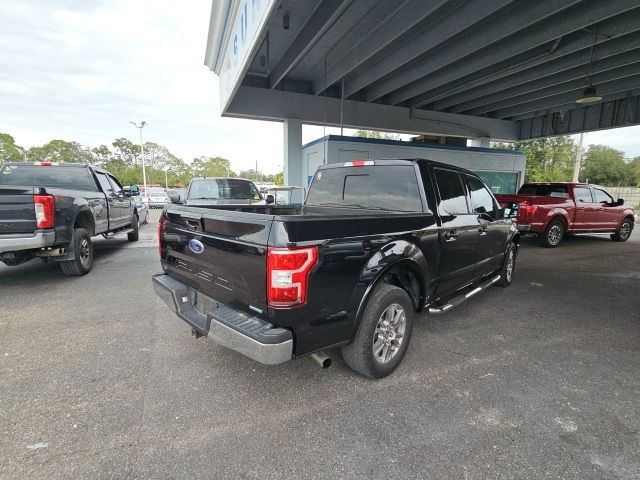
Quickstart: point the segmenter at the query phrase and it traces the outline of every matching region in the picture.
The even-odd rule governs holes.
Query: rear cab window
[[[356,167],[342,167],[321,169],[317,171],[311,184],[305,206],[324,206],[348,208],[359,208],[397,212],[423,212],[423,209],[416,171],[413,165],[375,165]]]
[[[24,165],[5,165],[0,168],[0,185],[33,186],[59,188],[74,190],[95,191],[97,190],[95,183],[88,169],[84,167],[58,166],[44,166],[25,163]]]
[[[593,200],[590,189],[587,187],[581,187],[575,186],[573,189],[575,201],[578,203],[593,203]]]
[[[562,198],[569,198],[568,187],[566,184],[524,184],[519,190],[517,194],[533,196],[546,196]]]

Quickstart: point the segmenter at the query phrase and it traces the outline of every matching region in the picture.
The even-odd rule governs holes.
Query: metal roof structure
[[[294,118],[309,123],[420,133],[514,140],[640,124],[640,0],[214,0],[205,63],[221,77],[221,103],[222,115],[275,120]],[[593,105],[576,104],[588,85],[594,86],[603,100]]]

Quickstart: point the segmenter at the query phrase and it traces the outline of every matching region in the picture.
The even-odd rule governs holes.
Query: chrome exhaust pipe
[[[325,369],[329,368],[331,366],[332,362],[331,358],[326,355],[323,351],[319,351],[321,352],[317,352],[310,355],[313,360],[321,367]]]

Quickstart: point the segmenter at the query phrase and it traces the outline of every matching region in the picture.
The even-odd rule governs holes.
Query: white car
[[[144,202],[148,204],[150,208],[163,208],[166,204],[170,203],[170,199],[165,189],[161,188],[148,188],[142,196]]]

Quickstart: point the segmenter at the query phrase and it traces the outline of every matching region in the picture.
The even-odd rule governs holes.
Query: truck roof
[[[477,176],[477,174],[465,168],[454,165],[436,161],[423,158],[383,158],[381,159],[370,159],[354,160],[346,162],[333,163],[320,166],[317,170],[323,170],[323,169],[344,167],[378,165],[410,165],[419,161],[435,166],[455,170]],[[358,162],[365,162],[359,165]]]
[[[40,165],[44,163],[51,164],[50,166],[73,167],[91,167],[96,169],[100,168],[92,164],[83,163],[61,162],[51,162],[45,161],[47,162],[7,162],[0,165],[15,166],[23,166],[25,165],[36,166]]]

